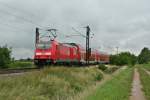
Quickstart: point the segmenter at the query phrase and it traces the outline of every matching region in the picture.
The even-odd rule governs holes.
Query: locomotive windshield
[[[51,46],[51,42],[41,42],[37,44],[37,48],[42,49],[49,49]]]

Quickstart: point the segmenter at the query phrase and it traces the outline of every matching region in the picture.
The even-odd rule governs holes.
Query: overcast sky
[[[41,28],[49,27],[58,29],[58,40],[62,42],[75,42],[84,45],[86,40],[82,37],[76,37],[66,38],[65,35],[77,34],[72,28],[73,27],[84,35],[86,31],[84,27],[87,25],[91,26],[91,31],[94,36],[91,40],[91,46],[105,52],[112,53],[116,52],[116,47],[119,47],[119,51],[130,51],[133,53],[138,54],[143,47],[150,47],[150,5],[149,7],[150,1],[148,0],[0,0],[0,46],[7,44],[8,46],[13,48],[13,56],[17,59],[31,57],[33,57],[34,52],[35,31],[35,27],[43,27]]]

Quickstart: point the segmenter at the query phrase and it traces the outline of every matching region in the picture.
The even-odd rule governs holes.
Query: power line
[[[82,33],[78,31],[73,27],[72,26],[72,30],[73,30],[78,34],[83,37],[86,38],[86,36],[82,34]],[[94,38],[94,33],[92,32],[89,33],[93,33],[89,35],[93,35],[89,38]]]
[[[2,5],[8,8],[16,10],[22,13],[22,14],[26,13],[28,13],[26,14],[24,15],[26,15],[29,14],[27,15],[31,15],[33,18],[33,16],[36,17],[38,17],[34,14],[30,13],[29,12],[22,9],[19,9],[13,6],[11,6],[8,4],[1,1],[0,0],[0,5]],[[36,23],[31,20],[30,20],[27,18],[20,16],[18,16],[14,14],[7,12],[5,12],[1,10],[2,12],[6,14],[6,13],[9,14],[10,14],[14,16],[19,18],[20,19],[27,21],[32,24],[37,25],[41,27],[42,27],[42,26]]]
[[[10,29],[8,33],[18,33],[21,31],[11,29],[11,31]],[[23,31],[22,33],[29,33],[27,31]],[[0,32],[1,34],[2,32],[3,31]],[[6,33],[4,32],[3,32],[4,34]],[[9,35],[10,34],[8,34],[8,35]]]
[[[82,34],[82,33],[78,31],[73,27],[72,26],[72,30],[73,30],[81,36],[85,38],[86,38],[86,36]]]
[[[34,25],[37,25],[41,27],[41,25],[39,25],[36,23],[35,23],[32,21],[24,17],[20,16],[18,16],[9,12],[3,11],[5,10],[0,9],[0,13],[8,14],[14,17],[16,17],[26,22],[26,21]]]
[[[4,19],[0,20],[0,25],[3,26],[3,25],[7,27],[4,28],[8,28],[8,27],[14,30],[19,31],[20,30],[21,31],[25,31],[27,29],[21,28],[19,27],[21,26],[16,25],[18,26],[14,25],[11,25],[11,23],[6,23],[5,21],[5,24],[2,20]]]
[[[24,30],[26,29],[22,29],[19,27],[13,26],[7,23],[0,23],[1,24],[5,25],[6,26],[7,26],[7,27],[4,27],[8,30],[8,28],[9,26],[9,30],[11,27],[11,31],[14,30],[12,31],[17,33],[20,32],[20,31],[24,33],[24,32],[28,32],[27,33],[29,32]],[[5,28],[3,28],[3,29],[4,29]]]
[[[21,31],[18,30],[12,29],[7,32],[9,33],[19,33]],[[26,31],[22,31],[22,33],[29,33]],[[5,34],[4,31],[3,33]],[[1,31],[0,33],[2,33]],[[7,30],[8,30],[8,29],[7,28]]]
[[[75,36],[82,36],[80,35],[66,35],[66,39],[67,38]]]
[[[32,16],[36,16],[35,15],[26,11],[22,9],[22,10],[17,8],[13,6],[8,5],[8,4],[1,1],[0,0],[0,5],[4,6],[8,8],[20,11],[22,14],[22,12],[27,13]]]
[[[18,30],[18,28],[21,32],[22,31],[26,29],[21,29],[21,28],[17,26],[18,27],[14,26],[13,26],[7,23],[0,23],[1,24],[2,24],[8,27]]]
[[[8,12],[5,12],[1,10],[3,13],[12,15],[13,16],[17,17],[25,21],[27,21],[32,24],[40,26],[42,25],[37,25],[39,24],[35,23],[32,21],[24,17],[18,16]],[[22,14],[22,12],[29,13],[23,10],[18,9],[9,5],[5,3],[0,1],[1,3],[0,4],[9,8],[12,9],[20,10]],[[73,27],[71,28],[83,37],[86,38],[86,36],[81,33],[74,28]],[[33,13],[32,16],[35,16]],[[92,32],[91,33],[94,35]],[[67,35],[66,37],[68,37]],[[93,38],[92,36],[91,38]]]
[[[72,36],[67,37],[69,36],[63,33],[64,32],[57,31],[57,33],[63,36],[63,38],[67,38],[75,40]],[[63,39],[62,43],[63,42],[67,41],[65,40],[67,39]],[[78,36],[80,36],[79,34]],[[59,38],[59,37],[58,36],[58,38]]]
[[[61,33],[58,29],[57,33],[62,34],[65,38],[67,35],[62,32]]]

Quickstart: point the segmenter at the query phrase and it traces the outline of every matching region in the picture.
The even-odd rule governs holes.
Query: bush
[[[107,69],[107,68],[104,64],[100,64],[99,63],[98,68],[103,71]]]
[[[103,77],[101,73],[97,73],[96,77],[95,75],[95,80],[98,81],[100,81]]]
[[[150,50],[148,48],[144,47],[138,57],[138,63],[141,64],[145,64],[149,62],[150,60]]]
[[[107,67],[103,64],[99,64],[98,69],[99,69],[105,72],[105,73],[109,73],[110,74],[114,72],[118,69],[120,68],[116,66],[111,67]],[[97,77],[98,77],[98,76],[97,75]]]
[[[111,55],[110,58],[110,64],[117,65],[122,65],[120,66],[125,65],[135,65],[137,61],[137,57],[133,54],[132,54],[129,52],[123,52],[117,55]]]
[[[0,47],[0,68],[4,68],[9,66],[8,65],[11,61],[11,49],[10,49],[6,46],[2,47]]]
[[[112,68],[108,68],[104,71],[107,73],[111,73],[110,74],[116,71],[119,67],[110,67]]]

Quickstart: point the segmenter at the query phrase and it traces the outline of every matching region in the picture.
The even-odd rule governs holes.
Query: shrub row
[[[119,67],[110,67],[112,68],[108,68],[104,71],[107,73],[111,73],[110,74],[116,71]]]
[[[99,64],[98,68],[103,71],[107,73],[111,73],[110,74],[116,71],[119,67],[115,66],[116,67],[111,67],[109,68],[107,67],[103,64]]]

